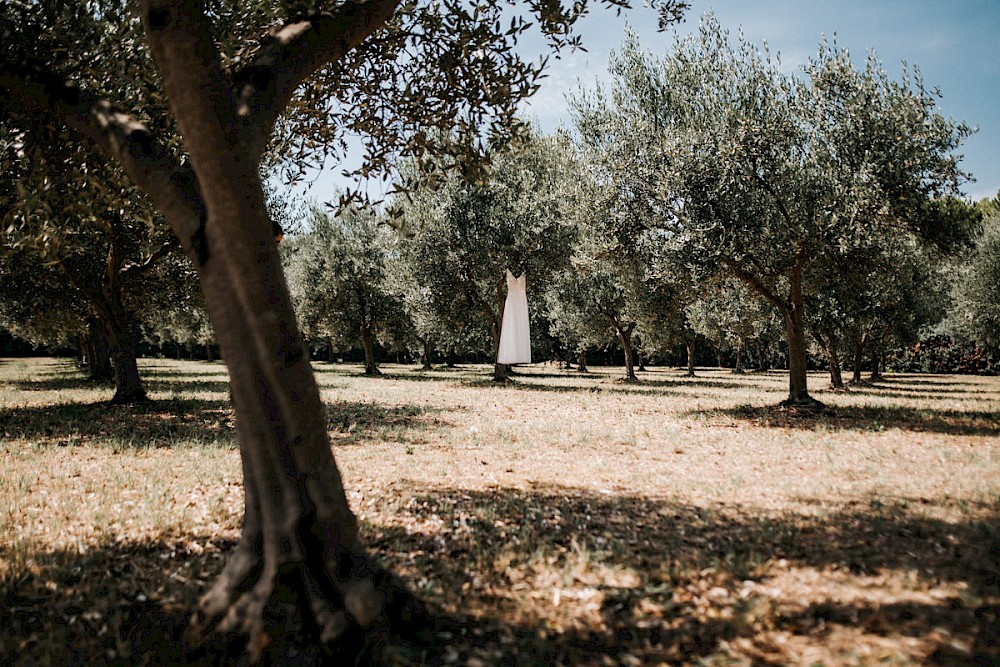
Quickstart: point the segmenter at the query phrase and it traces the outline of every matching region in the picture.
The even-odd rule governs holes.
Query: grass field
[[[799,415],[773,408],[788,392],[783,373],[738,375],[710,368],[689,379],[676,369],[651,368],[637,385],[617,382],[620,369],[593,369],[588,375],[544,366],[526,367],[511,385],[494,386],[484,366],[419,372],[415,366],[385,366],[385,378],[365,378],[353,366],[317,364],[334,449],[368,545],[437,611],[466,621],[442,652],[426,655],[426,664],[491,665],[850,665],[999,664],[1000,654],[1000,378],[890,374],[884,382],[843,393],[824,392],[825,376],[811,375],[812,392],[832,409],[819,415]],[[170,664],[170,639],[235,542],[242,513],[241,476],[225,373],[221,364],[148,360],[140,364],[153,403],[134,407],[110,406],[111,388],[89,386],[68,360],[0,360],[0,665]]]

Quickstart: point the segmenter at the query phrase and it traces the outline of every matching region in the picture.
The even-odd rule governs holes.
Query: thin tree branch
[[[233,79],[238,118],[248,120],[250,135],[248,140],[258,158],[265,149],[267,140],[280,114],[288,104],[298,87],[321,68],[342,58],[385,24],[399,5],[400,0],[370,0],[362,3],[353,0],[346,3],[330,14],[323,14],[285,24],[271,30],[262,42],[262,48],[248,64],[235,73]]]
[[[175,250],[176,246],[172,243],[164,243],[143,260],[139,262],[134,262],[127,265],[121,269],[120,274],[123,278],[136,274],[142,273],[155,266],[159,259],[169,254]]]

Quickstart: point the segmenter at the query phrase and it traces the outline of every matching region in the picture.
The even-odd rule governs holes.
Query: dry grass
[[[607,665],[832,665],[994,664],[1000,660],[1000,378],[891,374],[884,383],[843,393],[813,391],[833,409],[818,415],[798,415],[772,408],[787,392],[783,373],[740,375],[712,370],[690,379],[673,369],[650,369],[638,385],[617,382],[617,368],[582,374],[541,366],[527,367],[511,386],[492,385],[483,366],[420,372],[413,367],[388,366],[386,378],[366,379],[353,366],[317,364],[333,445],[369,545],[438,611],[456,616],[465,628],[425,658],[426,664]],[[217,571],[238,533],[243,497],[222,365],[147,360],[142,366],[154,404],[133,408],[102,405],[112,391],[88,386],[67,362],[52,360],[0,360],[0,595],[0,665],[172,662],[163,641]]]

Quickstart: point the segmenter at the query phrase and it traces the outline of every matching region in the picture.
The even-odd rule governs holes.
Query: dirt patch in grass
[[[651,369],[638,385],[617,385],[618,368],[583,374],[528,367],[511,386],[489,386],[487,366],[425,372],[390,365],[385,378],[364,378],[352,367],[318,364],[333,446],[369,548],[428,602],[443,622],[432,635],[398,650],[398,664],[521,665],[831,665],[996,664],[1000,659],[1000,446],[994,426],[1000,406],[1000,380],[988,378],[891,376],[885,385],[935,389],[925,392],[817,393],[833,410],[805,417],[774,410],[783,388],[780,374],[734,376],[724,370],[703,370],[692,380],[673,369]],[[242,507],[239,468],[218,364],[143,362],[159,381],[151,405],[130,409],[100,405],[99,388],[31,385],[53,362],[0,363],[0,573],[0,664],[174,664],[185,658],[181,636],[188,610],[221,568],[238,535]],[[224,651],[201,658],[206,665],[225,661]],[[120,447],[122,442],[148,442],[154,446]]]

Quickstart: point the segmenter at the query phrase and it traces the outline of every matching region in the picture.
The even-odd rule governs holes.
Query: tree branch
[[[14,70],[0,63],[0,89],[16,100],[20,108],[48,113],[116,159],[131,179],[150,196],[157,208],[165,214],[186,250],[191,250],[190,240],[198,231],[204,208],[191,167],[166,150],[143,124],[134,118],[114,108],[109,101],[80,88],[76,83],[54,73],[28,66]]]
[[[756,276],[748,272],[735,261],[732,258],[723,256],[719,259],[724,265],[731,269],[736,277],[748,285],[749,287],[775,305],[781,311],[783,315],[787,315],[790,310],[788,304],[771,290]]]
[[[256,164],[246,165],[247,153],[239,145],[234,101],[228,79],[223,71],[218,50],[214,42],[204,4],[196,0],[143,0],[140,4],[140,13],[154,59],[158,64],[167,98],[201,183],[226,183],[232,179],[226,169],[235,169],[239,171],[256,170]]]
[[[372,0],[361,2],[352,0],[339,7],[334,13],[314,16],[307,19],[287,23],[271,30],[262,42],[261,50],[247,65],[236,72],[233,78],[235,96],[237,101],[237,117],[248,120],[250,136],[248,140],[253,147],[253,154],[259,157],[265,149],[267,140],[279,115],[288,104],[297,88],[316,72],[329,63],[337,62],[385,24],[399,5],[400,0]]]
[[[172,252],[176,246],[172,243],[164,243],[154,251],[145,259],[140,262],[134,262],[127,265],[121,269],[120,274],[123,278],[144,272],[155,266],[158,260]]]

